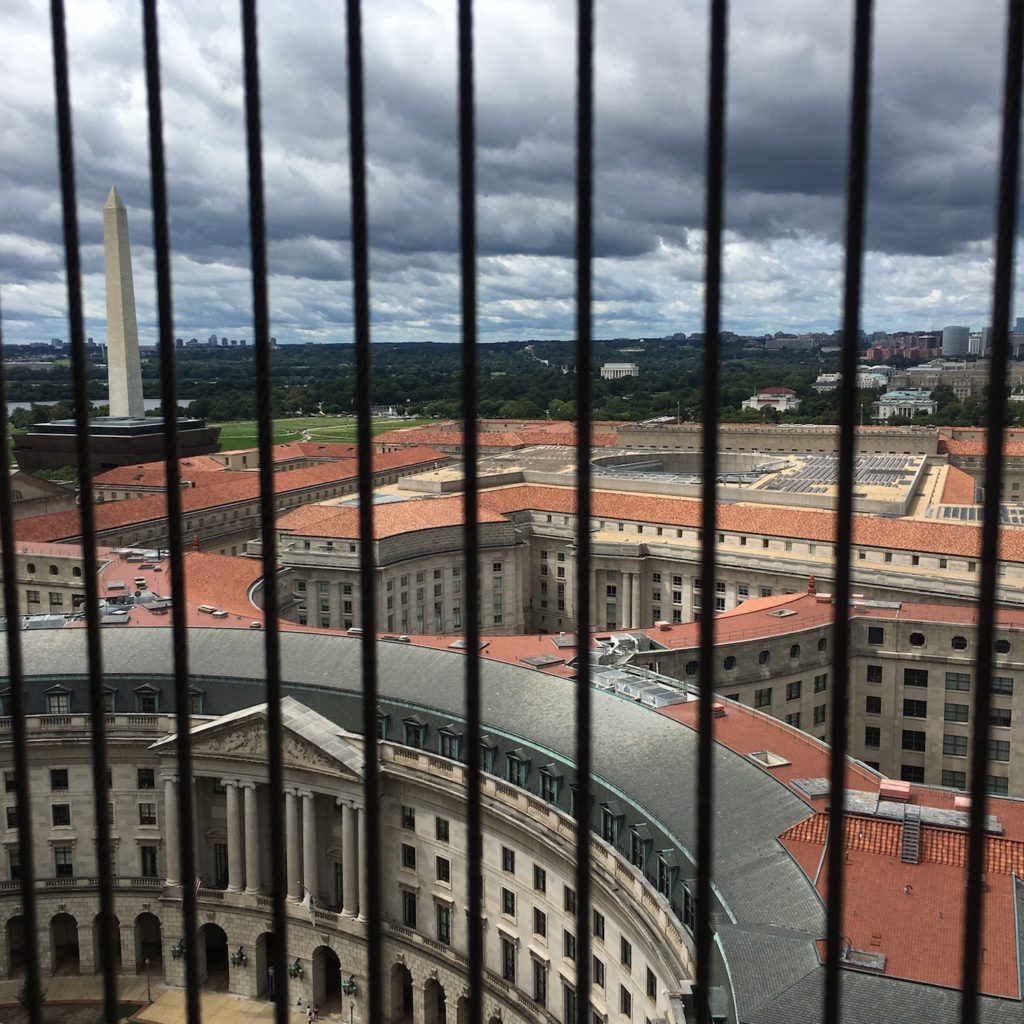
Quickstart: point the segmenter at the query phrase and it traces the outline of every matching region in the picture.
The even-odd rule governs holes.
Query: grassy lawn
[[[351,417],[304,417],[278,420],[274,422],[274,443],[281,443],[302,440],[307,437],[312,441],[352,443],[356,441],[356,419]],[[255,420],[214,424],[220,427],[220,450],[226,451],[257,447],[257,425]],[[372,427],[374,435],[401,427],[417,426],[430,421],[419,419],[403,420],[374,420]]]

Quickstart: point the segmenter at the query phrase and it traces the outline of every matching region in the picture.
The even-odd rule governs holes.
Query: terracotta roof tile
[[[976,486],[973,478],[968,474],[952,465],[947,467],[947,472],[941,502],[951,504],[975,504],[975,499]]]
[[[462,525],[464,521],[464,502],[461,495],[379,504],[374,509],[374,535],[379,539],[422,530]],[[306,505],[287,513],[278,520],[278,529],[298,535],[346,539],[356,539],[359,535],[359,509],[355,506],[321,505]],[[482,507],[479,511],[479,522],[505,522],[504,516]]]

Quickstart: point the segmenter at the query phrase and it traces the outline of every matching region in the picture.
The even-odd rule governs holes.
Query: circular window
[[[925,644],[925,638],[923,634],[919,632],[910,633],[909,642],[911,646],[920,647]]]
[[[954,650],[963,650],[968,647],[967,640],[964,636],[959,635],[952,637],[951,645]]]
[[[790,653],[790,658],[794,660],[800,658],[801,649],[799,644],[795,644],[791,646]]]
[[[36,567],[34,563],[28,563],[26,567],[28,573],[32,574],[36,572]]]
[[[74,577],[81,577],[82,573],[82,569],[78,566],[74,566],[72,570]]]
[[[727,656],[724,660],[723,666],[726,671],[731,670],[735,668],[736,664],[736,658],[733,656]]]
[[[1006,654],[1010,653],[1011,647],[1009,641],[1004,639],[1000,639],[995,641],[994,647],[996,652],[1002,654]]]
[[[698,661],[689,661],[686,665],[685,669],[686,675],[691,676],[696,675],[698,668]]]
[[[759,665],[765,665],[769,662],[770,658],[770,652],[767,650],[762,650],[759,654]]]
[[[827,639],[824,637],[818,639],[817,648],[818,652],[825,652],[827,649]]]

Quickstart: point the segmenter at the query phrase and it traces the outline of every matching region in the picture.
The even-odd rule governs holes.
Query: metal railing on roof
[[[1000,173],[981,570],[969,861],[959,1019],[970,1024],[978,1018],[981,901],[985,775],[991,678],[1008,330],[1016,219],[1024,0],[1008,0]],[[846,750],[855,394],[868,139],[872,0],[855,0],[846,224],[842,380],[836,560],[831,813],[844,816],[842,774]],[[366,744],[366,855],[372,861],[379,847],[378,761],[375,752],[377,692],[372,546],[371,352],[360,0],[347,0],[349,121],[357,376],[364,726]],[[64,0],[50,0],[64,240],[80,477],[97,843],[110,846],[104,779],[107,763],[99,625],[82,296]],[[158,27],[155,0],[142,0],[162,382],[171,576],[178,770],[181,778],[191,778],[187,631],[178,609],[185,608],[169,232],[163,142]],[[719,321],[725,164],[727,0],[710,0],[710,35],[704,335],[703,537],[715,537],[719,375]],[[266,579],[274,575],[272,422],[269,315],[255,0],[241,0],[247,141],[249,210],[257,376],[263,562]],[[472,4],[461,0],[458,8],[463,405],[465,448],[465,553],[478,549],[475,159]],[[590,366],[593,157],[593,13],[591,0],[577,0],[577,366]],[[470,1021],[482,1022],[483,963],[479,657],[466,658]],[[696,1014],[701,1024],[709,1020],[712,852],[712,690],[703,688],[699,715]],[[577,803],[577,991],[589,991],[590,977],[590,667],[585,659],[580,666],[576,729],[580,797]],[[577,375],[577,609],[590,608],[591,386],[587,372]],[[33,1024],[43,1020],[31,814],[18,814],[28,1011]],[[281,676],[276,590],[267,588],[264,630],[270,785],[282,790]],[[841,1020],[842,845],[829,846],[829,886],[823,1019]],[[19,631],[8,629],[16,796],[20,808],[30,800],[22,652]],[[99,858],[99,933],[106,1019],[115,1019],[118,1004],[112,875],[109,858]],[[282,803],[277,801],[271,829],[273,930],[279,936],[270,953],[277,978],[285,978],[286,927]],[[368,894],[369,1017],[383,1022],[381,877],[374,871]],[[6,463],[0,473],[0,536],[5,606],[18,621],[11,483]],[[187,1020],[199,1021],[196,943],[186,942]],[[700,630],[700,677],[714,677],[715,619],[705,615]],[[179,803],[179,835],[191,836],[194,816],[191,787],[182,786]],[[185,935],[196,934],[196,891],[185,884],[182,899]],[[466,607],[467,645],[476,649],[480,623],[475,601]],[[702,579],[715,580],[715,544],[702,545]],[[183,878],[196,877],[193,847],[186,841],[181,848]],[[274,1018],[284,1024],[288,1014],[287,985],[278,986]],[[477,592],[478,559],[466,556],[467,591]],[[577,999],[578,1024],[590,1024],[589,1000]],[[8,424],[0,420],[0,451],[7,448]],[[591,627],[584,617],[575,628],[586,639]],[[5,391],[0,360],[0,408]]]

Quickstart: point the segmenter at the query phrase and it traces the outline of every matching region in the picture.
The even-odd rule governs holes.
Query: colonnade
[[[293,902],[302,902],[307,895],[320,904],[319,870],[323,841],[319,835],[316,813],[318,796],[333,800],[340,809],[342,818],[342,915],[363,918],[367,904],[367,875],[365,859],[359,855],[359,841],[365,830],[364,809],[347,798],[315,793],[310,789],[287,787],[285,793],[287,896]],[[264,889],[260,866],[260,818],[257,782],[223,778],[226,798],[228,893],[263,894]],[[166,885],[182,885],[179,838],[178,777],[166,774],[164,781],[166,840]],[[192,838],[198,848],[198,832]],[[193,788],[193,807],[197,805]]]
[[[641,572],[622,571],[618,573],[615,599],[607,597],[607,577],[605,569],[593,569],[591,573],[591,599],[590,618],[593,629],[602,630],[607,629],[607,604],[614,599],[616,606],[616,628],[624,630],[642,628]]]

